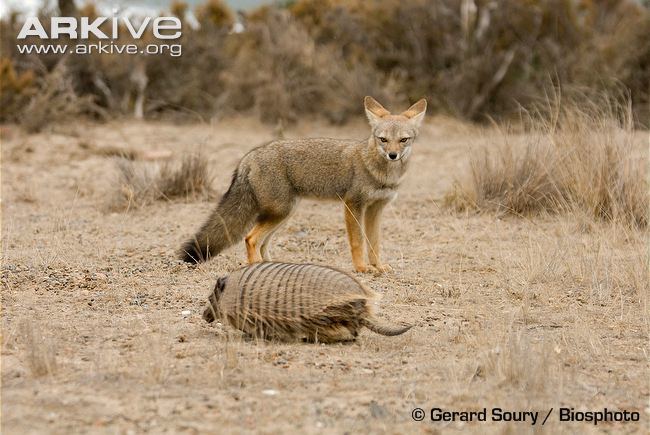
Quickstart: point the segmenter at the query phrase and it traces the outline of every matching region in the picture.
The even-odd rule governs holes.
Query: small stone
[[[262,391],[262,394],[269,396],[274,396],[279,394],[280,393],[276,390],[272,389],[267,389]]]
[[[182,317],[186,317],[185,318],[191,315],[191,311],[189,310],[183,310],[181,313]]]

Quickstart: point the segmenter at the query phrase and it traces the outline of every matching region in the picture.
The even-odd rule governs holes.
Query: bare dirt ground
[[[273,129],[244,118],[207,125],[177,125],[162,123],[69,124],[48,133],[29,136],[10,126],[2,129],[2,433],[291,433],[427,433],[452,432],[523,433],[541,430],[526,423],[436,423],[411,420],[413,408],[538,410],[542,418],[552,406],[555,410],[544,427],[548,433],[604,432],[645,433],[650,417],[647,233],[596,223],[578,216],[517,217],[452,213],[441,208],[441,197],[464,168],[473,144],[497,137],[498,133],[441,119],[430,120],[414,149],[412,166],[397,200],[387,210],[383,224],[383,253],[395,271],[381,276],[360,275],[361,279],[384,295],[380,313],[385,319],[414,322],[414,329],[393,339],[365,331],[356,343],[343,345],[291,344],[247,341],[226,326],[205,324],[200,316],[208,293],[218,276],[242,265],[245,258],[242,242],[199,268],[179,263],[174,253],[203,221],[216,201],[162,201],[127,213],[107,211],[116,187],[115,161],[100,150],[118,146],[140,151],[169,149],[175,157],[200,148],[208,154],[217,192],[224,192],[237,161],[247,150],[273,138]],[[272,254],[279,260],[325,264],[352,270],[340,204],[304,201],[288,224],[276,236]],[[640,423],[559,423],[558,407],[582,410],[622,409],[640,412]],[[361,123],[339,128],[305,122],[286,131],[287,136],[365,137],[368,128]],[[639,149],[647,156],[647,134],[639,134]]]

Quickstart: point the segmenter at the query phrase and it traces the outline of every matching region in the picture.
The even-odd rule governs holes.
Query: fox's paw
[[[372,272],[372,268],[371,268],[365,264],[355,264],[354,267],[355,271],[361,273],[368,273]]]
[[[379,274],[383,273],[392,272],[393,270],[393,268],[388,264],[377,264],[373,265],[373,266]]]

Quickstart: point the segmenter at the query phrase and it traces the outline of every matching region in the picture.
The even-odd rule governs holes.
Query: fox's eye
[[[401,144],[402,143],[406,143],[407,142],[409,138],[407,137],[405,138],[400,139]]]
[[[379,138],[381,142],[385,143],[388,142],[387,138],[383,137],[381,137]]]

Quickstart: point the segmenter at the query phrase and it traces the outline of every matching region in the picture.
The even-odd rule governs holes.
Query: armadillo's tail
[[[363,323],[365,327],[376,333],[387,336],[393,336],[400,335],[406,332],[414,325],[395,326],[383,323],[374,318],[366,319]]]

